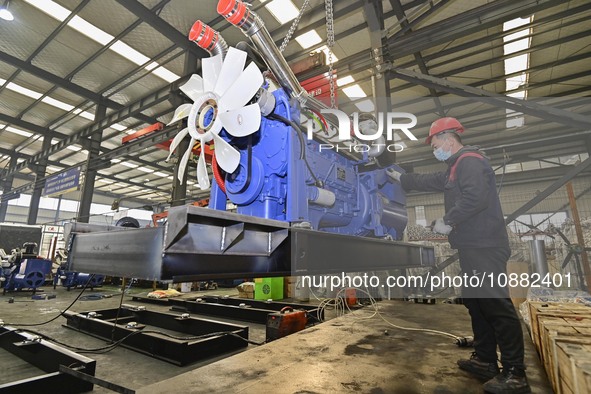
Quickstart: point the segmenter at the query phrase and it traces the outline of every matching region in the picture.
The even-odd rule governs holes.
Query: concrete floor
[[[262,346],[251,346],[230,356],[213,358],[184,367],[179,367],[121,347],[104,354],[84,354],[98,361],[96,376],[145,394],[158,393],[202,393],[220,392],[259,393],[263,392],[286,393],[439,393],[482,393],[481,382],[458,369],[455,360],[470,356],[470,349],[458,348],[451,338],[412,331],[405,331],[394,328],[367,307],[353,313],[307,329],[301,332]],[[380,302],[380,315],[393,324],[408,327],[420,327],[448,331],[458,335],[470,335],[469,315],[462,305],[439,304],[435,305],[419,304],[397,301]],[[45,292],[57,294],[55,299],[7,304],[8,297],[14,296],[16,301],[30,300],[30,293],[15,293],[0,297],[0,318],[6,323],[29,323],[46,321],[68,306],[79,293],[74,290],[67,292],[64,288],[52,289],[47,287]],[[90,348],[104,346],[106,342],[64,327],[65,319],[60,317],[53,322],[33,329],[49,336],[79,347]],[[534,393],[552,393],[544,371],[541,367],[530,339],[526,333],[526,362],[528,366],[528,377]],[[0,384],[39,373],[0,351],[2,369]],[[95,301],[79,301],[70,309],[79,312],[117,307],[121,295],[115,288],[101,288],[89,293],[113,294],[113,297]],[[249,323],[251,340],[260,341],[264,340],[264,326]],[[163,305],[144,304],[151,310],[167,311],[168,307]],[[111,391],[95,386],[95,393],[106,393]],[[207,295],[220,294],[224,291],[207,291]],[[125,295],[124,303],[134,303]],[[225,293],[236,293],[232,288]]]

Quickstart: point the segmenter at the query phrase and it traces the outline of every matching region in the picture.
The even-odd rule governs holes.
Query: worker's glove
[[[393,168],[389,168],[386,172],[389,177],[394,181],[396,182],[400,182],[400,180],[402,173],[397,171]]]
[[[449,234],[452,230],[452,227],[444,223],[444,222],[443,218],[440,218],[435,221],[435,225],[433,227],[433,231],[437,233],[445,235]]]

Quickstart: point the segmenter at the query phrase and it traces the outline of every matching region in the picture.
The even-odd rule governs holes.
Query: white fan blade
[[[247,106],[226,112],[221,113],[218,115],[221,120],[223,126],[232,136],[239,137],[243,137],[251,134],[255,132],[259,129],[261,121],[261,113],[259,105],[255,103]]]
[[[210,188],[210,182],[206,165],[204,150],[204,146],[202,143],[201,147],[201,151],[197,167],[197,176],[198,184],[201,190],[206,190]]]
[[[256,93],[263,83],[264,79],[261,72],[254,62],[252,62],[218,101],[219,110],[223,112],[244,106]]]
[[[179,132],[174,138],[169,148],[169,154],[166,160],[164,161],[168,162],[179,144],[185,138],[188,133],[188,128],[185,128]]]
[[[212,134],[214,139],[216,159],[221,168],[228,173],[231,173],[238,167],[240,159],[240,153],[227,142],[217,134]]]
[[[190,144],[182,158],[179,164],[178,173],[177,172],[177,177],[181,184],[182,184],[187,165],[189,159],[195,142],[195,139],[191,138]]]
[[[204,83],[202,78],[198,74],[193,74],[190,78],[186,83],[178,88],[189,97],[192,101],[196,101],[203,93],[204,91],[203,87]]]
[[[170,125],[188,116],[192,105],[193,104],[188,104],[183,104],[176,109],[172,119],[167,125]]]
[[[204,84],[203,87],[204,91],[213,91],[219,76],[222,65],[222,58],[221,53],[212,57],[202,59],[202,72]]]
[[[230,47],[225,57],[222,68],[215,86],[214,92],[220,96],[224,94],[231,85],[233,84],[243,71],[247,56],[246,52],[237,49],[233,47]]]

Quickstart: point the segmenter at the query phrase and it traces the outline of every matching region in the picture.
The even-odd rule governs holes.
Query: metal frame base
[[[266,324],[268,315],[272,313],[280,311],[287,306],[291,307],[295,310],[306,310],[309,324],[317,323],[323,320],[324,316],[324,311],[315,306],[301,304],[253,300],[249,299],[239,299],[226,297],[207,296],[197,299],[170,299],[169,302],[172,306],[170,310],[222,317],[238,320],[262,324]]]
[[[68,321],[66,327],[103,339],[117,341],[130,336],[120,345],[133,350],[181,366],[209,357],[236,350],[247,346],[248,332],[248,327],[218,321],[188,317],[173,313],[149,311],[142,307],[121,308],[117,319],[118,308],[93,311],[96,315],[89,312],[78,313],[66,311],[64,315]],[[162,335],[154,331],[165,332],[178,338]],[[185,339],[185,337],[196,337],[196,336],[208,336],[200,339]],[[206,335],[220,333],[219,335]]]
[[[93,390],[93,383],[86,381],[60,371],[60,366],[67,366],[87,375],[94,376],[96,367],[96,361],[42,339],[37,336],[12,327],[5,326],[0,328],[0,346],[7,351],[24,360],[30,364],[46,372],[45,374],[0,385],[0,393],[29,393],[33,394],[44,393],[81,393]]]

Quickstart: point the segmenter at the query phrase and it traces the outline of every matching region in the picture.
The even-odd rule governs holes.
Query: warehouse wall
[[[523,184],[505,185],[502,189],[500,195],[503,210],[506,216],[513,212],[527,202],[534,198],[536,194],[542,191],[552,183],[552,181],[542,181]],[[444,213],[443,200],[443,194],[437,193],[425,194],[427,193],[414,194],[410,193],[407,199],[407,206],[409,218],[409,224],[416,224],[415,206],[424,206],[425,216],[427,223],[437,218],[442,217]],[[542,213],[555,212],[561,209],[566,211],[570,217],[570,208],[563,208],[568,202],[566,187],[563,187],[558,190],[529,211],[527,213]],[[591,191],[577,200],[577,207],[581,218],[586,218],[591,217]],[[572,180],[575,196],[591,186],[591,176],[580,176]]]

